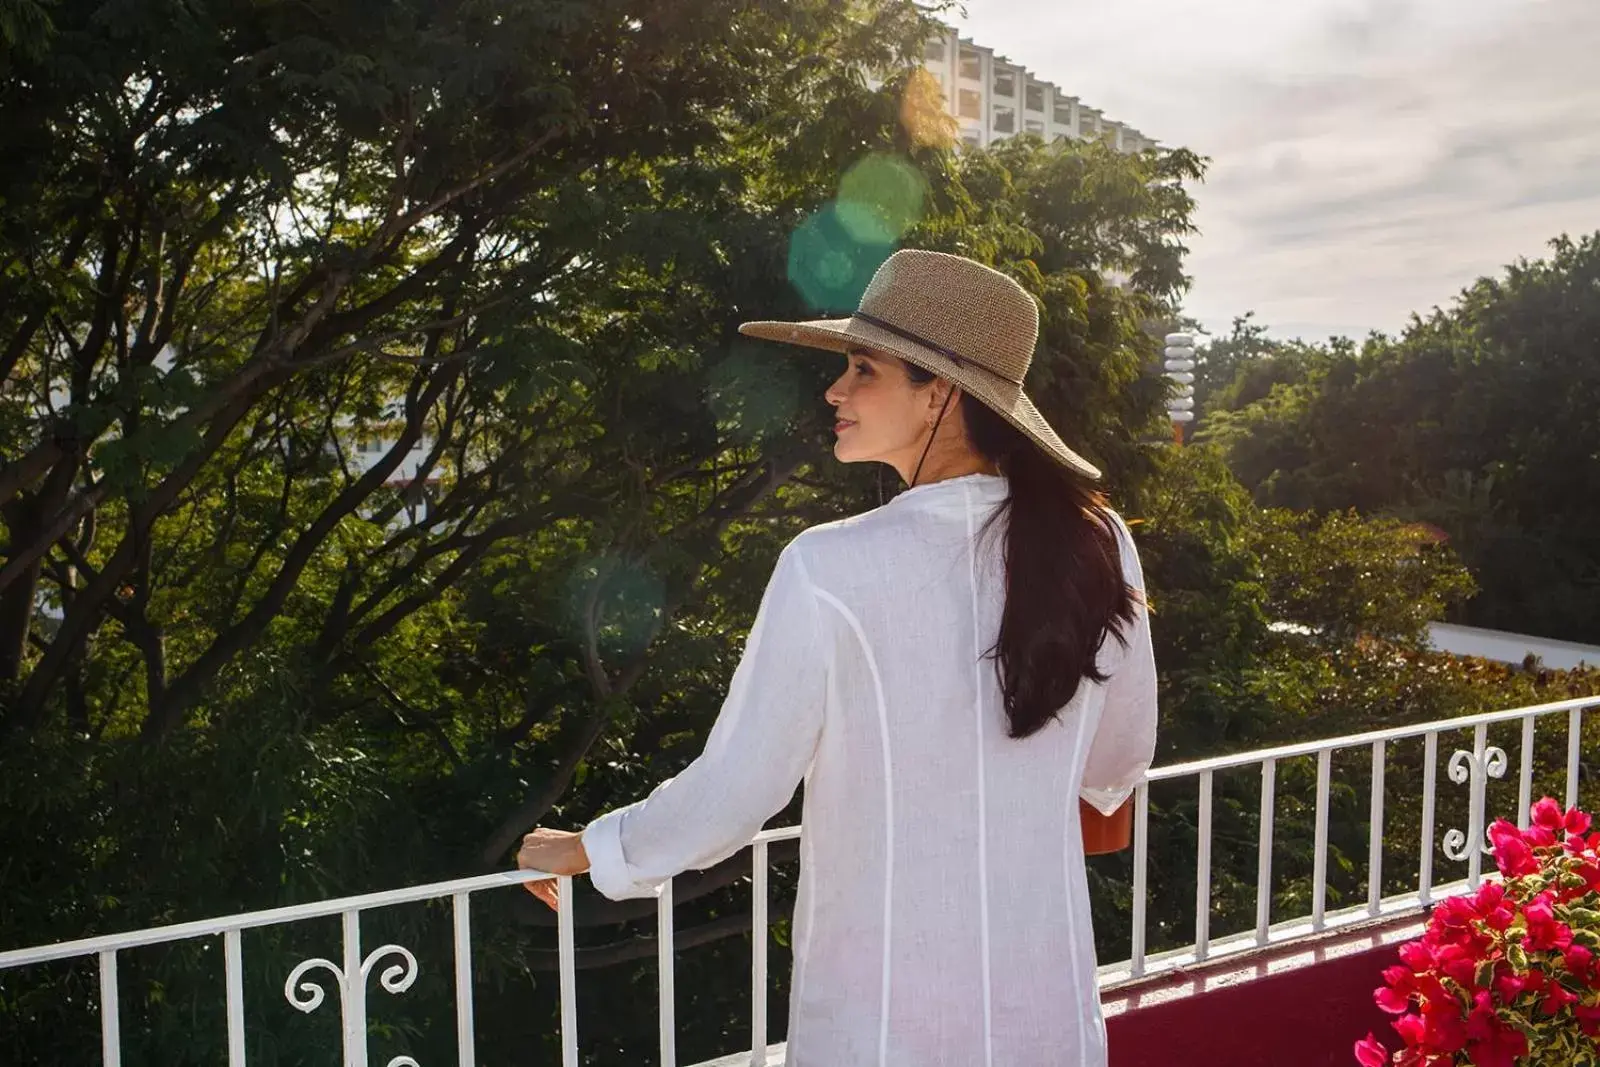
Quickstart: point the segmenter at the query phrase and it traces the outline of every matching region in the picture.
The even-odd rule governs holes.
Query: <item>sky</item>
[[[1195,278],[1184,308],[1211,333],[1226,333],[1234,316],[1253,310],[1274,336],[1311,339],[1399,332],[1412,314],[1449,306],[1463,288],[1517,260],[1544,257],[1551,237],[1600,231],[1600,0],[1119,0],[966,0],[963,10],[943,15],[969,37],[1166,146],[1184,146],[1212,159],[1205,182],[1194,188],[1200,234],[1189,241],[1188,271]]]

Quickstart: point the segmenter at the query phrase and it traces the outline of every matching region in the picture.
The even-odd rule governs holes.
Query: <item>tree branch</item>
[[[243,619],[218,635],[207,649],[171,685],[164,700],[152,708],[141,729],[141,737],[149,743],[163,739],[212,678],[279,613],[304,570],[339,522],[383,483],[403,459],[420,433],[421,417],[447,383],[449,375],[437,375],[418,396],[412,395],[406,426],[388,453],[359,479],[345,488],[292,545],[275,579]]]

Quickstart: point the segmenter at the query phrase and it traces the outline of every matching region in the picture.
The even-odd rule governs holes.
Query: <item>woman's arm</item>
[[[612,899],[653,895],[662,883],[686,869],[709,867],[744,847],[768,820],[788,803],[811,762],[822,726],[827,682],[827,657],[821,637],[818,603],[797,541],[784,549],[769,582],[727,696],[702,754],[678,775],[657,787],[648,798],[602,816],[584,830],[580,841],[595,888]]]
[[[1114,664],[1105,687],[1104,705],[1085,765],[1080,797],[1102,815],[1111,816],[1122,806],[1149,768],[1154,755],[1157,720],[1157,678],[1142,568],[1130,534],[1120,518],[1111,518],[1119,538],[1125,582],[1138,594],[1135,616],[1127,633],[1127,646]]]

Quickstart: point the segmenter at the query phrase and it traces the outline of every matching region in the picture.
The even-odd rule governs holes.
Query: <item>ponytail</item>
[[[1108,634],[1126,647],[1124,629],[1136,618],[1136,595],[1124,581],[1118,534],[1103,495],[1085,478],[1054,461],[1011,424],[970,395],[962,393],[962,412],[971,445],[1007,477],[1011,493],[983,528],[984,537],[1003,519],[1006,595],[996,644],[984,654],[995,662],[1011,737],[1026,738],[1042,728],[1072,700],[1084,678],[1102,684],[1108,677],[1097,668],[1097,655]],[[914,382],[932,381],[933,374],[908,363],[907,368]]]

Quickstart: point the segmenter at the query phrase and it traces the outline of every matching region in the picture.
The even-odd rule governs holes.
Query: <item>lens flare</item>
[[[855,240],[869,244],[889,244],[897,241],[921,219],[928,185],[921,171],[903,160],[888,154],[873,154],[852,165],[842,178],[836,203],[841,223]]]
[[[830,203],[808,218],[791,237],[787,268],[789,279],[809,306],[819,311],[849,312],[855,308],[872,275],[894,249],[892,241],[858,239],[846,223],[838,204]],[[871,232],[872,227],[862,225],[858,216],[854,223],[855,230]],[[845,214],[856,215],[856,209],[846,209]]]

